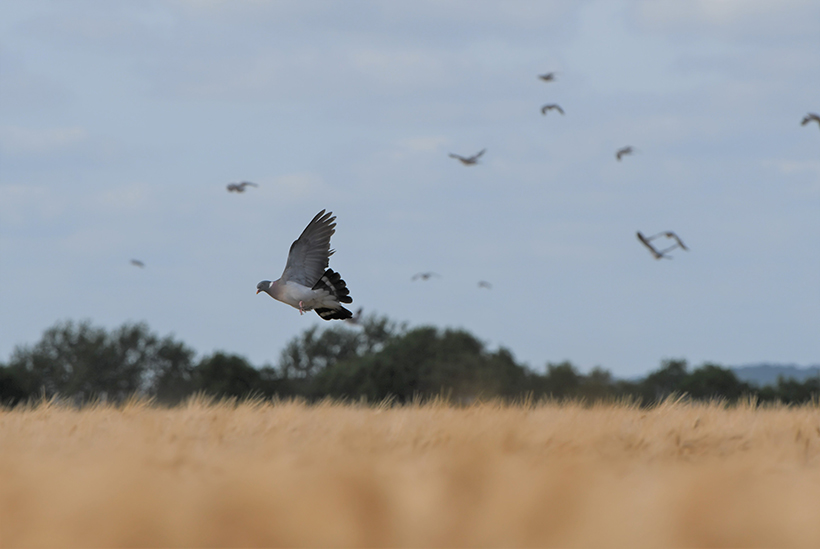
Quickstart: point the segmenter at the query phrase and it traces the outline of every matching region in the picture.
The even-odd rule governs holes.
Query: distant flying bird
[[[478,282],[478,287],[481,288],[492,289],[492,284],[486,281],[482,280]]]
[[[680,248],[686,251],[690,250],[673,231],[665,231],[646,238],[639,230],[636,235],[640,242],[646,246],[655,259],[660,259],[662,258],[673,259],[665,254],[670,251],[677,248]],[[650,243],[661,236],[672,239],[676,242],[675,244],[662,250],[657,249]]]
[[[617,151],[615,156],[618,161],[621,161],[621,158],[625,155],[629,155],[633,154],[634,150],[632,146],[627,146],[622,148]]]
[[[361,319],[363,308],[360,307],[352,317],[344,319],[344,321],[353,325],[359,325],[361,321]]]
[[[421,272],[416,274],[410,279],[413,281],[420,279],[425,281],[435,276],[435,277],[439,277],[441,276],[437,273],[433,272]]]
[[[538,78],[542,80],[547,82],[551,82],[555,80],[555,72],[548,72],[550,73],[543,74],[538,76]]]
[[[227,191],[232,192],[243,193],[248,185],[249,186],[258,187],[258,185],[254,183],[245,181],[238,183],[229,183],[227,186]]]
[[[806,125],[813,121],[817,122],[819,126],[820,124],[820,115],[818,115],[814,113],[808,113],[803,119],[801,123],[801,125]]]
[[[541,109],[542,115],[546,115],[549,110],[557,110],[560,114],[564,115],[564,111],[563,110],[559,105],[555,104],[546,104],[548,105],[544,105]]]
[[[131,259],[130,262],[133,265],[137,267],[143,268],[146,266],[145,265],[142,261],[135,259]]]
[[[322,210],[310,222],[299,237],[291,246],[285,268],[280,278],[275,281],[264,280],[258,283],[256,293],[265,292],[275,299],[298,309],[301,314],[314,309],[323,320],[352,318],[352,313],[340,304],[353,302],[346,284],[339,274],[328,268],[329,258],[335,251],[330,249],[330,238],[335,232],[335,217],[329,212]]]
[[[482,149],[481,151],[474,155],[469,157],[465,157],[455,154],[451,153],[448,155],[452,158],[456,158],[466,166],[474,165],[478,163],[478,159],[486,152],[486,149]]]

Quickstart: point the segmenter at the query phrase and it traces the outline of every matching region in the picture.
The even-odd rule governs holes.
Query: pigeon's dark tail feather
[[[318,308],[314,309],[321,318],[325,320],[341,319],[342,320],[352,318],[352,312],[340,306],[338,309],[322,308]]]
[[[312,289],[317,290],[325,290],[331,294],[341,303],[352,303],[352,299],[349,295],[349,291],[345,282],[340,275],[331,269],[327,269],[320,279],[314,285]],[[351,318],[353,314],[342,306],[337,309],[323,308],[315,308],[318,315],[326,320]]]
[[[344,280],[341,278],[340,274],[335,272],[331,269],[327,269],[320,279],[315,283],[312,289],[317,290],[321,289],[327,291],[336,297],[339,302],[344,303],[352,303],[352,299],[349,295],[349,291]]]

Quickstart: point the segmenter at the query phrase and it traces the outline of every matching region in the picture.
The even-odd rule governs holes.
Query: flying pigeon
[[[363,308],[360,307],[352,317],[344,319],[344,321],[353,325],[359,325],[361,321],[361,319]]]
[[[325,320],[352,318],[352,313],[340,304],[353,302],[346,284],[339,274],[328,268],[329,258],[335,251],[330,249],[330,239],[335,231],[335,215],[322,209],[310,222],[299,237],[291,246],[285,268],[280,278],[275,281],[264,280],[258,283],[256,293],[265,292],[275,299],[298,309],[302,315],[306,311],[315,310],[320,317]]]
[[[814,113],[808,113],[803,119],[801,123],[801,125],[806,125],[813,121],[817,122],[819,126],[820,124],[820,115],[818,115]]]
[[[481,151],[474,155],[469,157],[465,157],[455,154],[451,153],[448,155],[452,158],[455,158],[462,162],[465,166],[474,165],[478,163],[478,159],[485,153],[486,149],[482,149]]]
[[[546,104],[548,105],[544,105],[541,109],[542,115],[546,115],[549,110],[557,110],[561,115],[565,115],[563,110],[559,105],[555,104]]]
[[[622,148],[617,151],[615,156],[618,161],[621,161],[622,156],[627,155],[631,155],[634,151],[633,147],[631,146],[627,146]]]
[[[135,266],[138,267],[143,268],[146,266],[145,265],[142,261],[135,259],[131,259],[130,263]]]
[[[413,281],[420,279],[425,281],[429,279],[434,276],[436,277],[440,277],[440,275],[434,272],[421,272],[416,274],[410,279]]]
[[[538,78],[542,80],[547,82],[551,82],[555,80],[555,74],[554,72],[550,72],[542,75],[539,75]]]
[[[254,183],[245,181],[238,183],[229,183],[227,186],[227,191],[232,192],[243,193],[248,185],[249,186],[258,187],[258,185]]]
[[[688,252],[689,250],[675,233],[671,231],[662,232],[646,238],[639,230],[637,233],[637,239],[648,248],[655,259],[660,259],[662,258],[673,259],[669,256],[666,253],[678,247]],[[662,236],[675,240],[675,244],[663,250],[657,250],[651,243],[651,241]]]
[[[478,287],[481,288],[492,289],[492,284],[486,281],[482,280],[478,282]]]

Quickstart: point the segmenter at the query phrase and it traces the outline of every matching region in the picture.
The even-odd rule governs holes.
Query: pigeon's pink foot
[[[300,315],[303,315],[305,312],[303,308],[303,303],[301,300],[299,303],[299,307]]]

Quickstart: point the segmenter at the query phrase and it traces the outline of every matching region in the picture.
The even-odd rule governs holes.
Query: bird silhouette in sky
[[[481,288],[492,289],[492,284],[489,282],[482,280],[478,282],[478,287]]]
[[[437,273],[433,272],[422,272],[415,274],[411,279],[411,281],[414,281],[420,279],[424,281],[428,280],[432,277],[439,277],[441,276]]]
[[[615,155],[617,160],[620,161],[624,155],[630,155],[634,153],[634,148],[631,146],[627,146],[618,150]]]
[[[131,259],[130,262],[131,265],[141,268],[143,268],[146,266],[145,265],[142,261],[135,259]]]
[[[554,72],[550,72],[538,76],[538,78],[546,82],[550,82],[555,81],[555,74]]]
[[[647,247],[655,259],[659,259],[663,258],[672,259],[667,253],[677,248],[680,248],[686,251],[690,250],[673,231],[666,231],[658,233],[649,237],[644,236],[639,230],[636,234],[640,242]],[[659,250],[652,245],[652,241],[662,236],[674,240],[675,244],[662,250]]]
[[[809,113],[801,120],[801,125],[808,125],[809,123],[813,121],[818,123],[818,126],[820,126],[820,115],[818,115],[814,113]]]
[[[341,303],[351,303],[352,299],[345,282],[339,274],[328,268],[329,258],[334,252],[330,247],[330,238],[335,232],[335,218],[330,211],[321,210],[310,222],[296,241],[291,245],[285,269],[279,279],[275,281],[264,280],[258,283],[256,293],[265,292],[273,298],[299,310],[300,314],[314,309],[323,320],[346,319],[353,317],[351,312],[343,307]]]
[[[461,162],[466,166],[474,165],[478,163],[478,159],[486,152],[486,149],[482,149],[481,151],[474,155],[469,157],[465,157],[452,153],[449,154],[450,157],[457,159]]]
[[[547,114],[549,110],[556,110],[562,115],[564,115],[564,111],[559,105],[555,104],[546,104],[548,105],[544,105],[541,109],[542,114],[545,115]]]
[[[248,182],[249,181],[244,181],[239,183],[228,183],[227,188],[228,192],[232,192],[243,193],[247,186],[259,187],[256,183]]]

